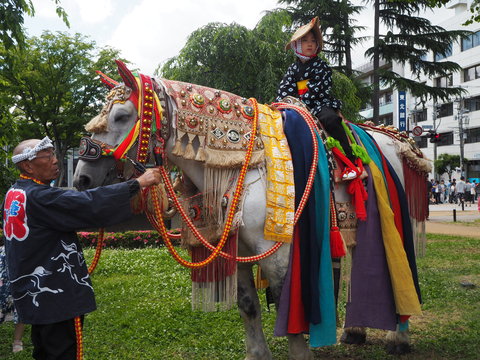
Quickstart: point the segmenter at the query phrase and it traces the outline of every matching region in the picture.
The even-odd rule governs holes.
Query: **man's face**
[[[46,184],[50,183],[52,180],[56,179],[59,173],[58,165],[58,161],[56,157],[55,153],[53,149],[46,149],[38,152],[36,158],[28,162],[27,166],[32,177]]]

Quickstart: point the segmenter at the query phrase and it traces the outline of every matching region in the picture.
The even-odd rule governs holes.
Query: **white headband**
[[[32,160],[36,157],[38,152],[49,148],[53,148],[54,147],[51,140],[46,136],[36,145],[32,148],[33,147],[26,147],[21,154],[19,154],[12,156],[12,160],[14,164],[16,164],[27,159],[31,161]]]

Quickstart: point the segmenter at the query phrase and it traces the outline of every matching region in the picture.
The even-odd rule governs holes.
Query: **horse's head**
[[[80,159],[75,170],[74,185],[77,189],[82,190],[112,183],[123,181],[135,175],[134,162],[144,164],[148,163],[154,147],[163,141],[160,135],[161,129],[161,106],[154,89],[154,80],[141,74],[137,76],[130,72],[122,62],[117,61],[119,72],[124,81],[123,85],[118,83],[99,72],[103,82],[111,88],[101,113],[90,121],[85,128],[93,136],[82,138],[80,145],[79,154]]]

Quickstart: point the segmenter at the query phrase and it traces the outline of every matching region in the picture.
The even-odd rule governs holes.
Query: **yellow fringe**
[[[218,168],[236,168],[240,167],[243,163],[245,159],[245,152],[220,150],[205,149],[205,164],[207,167]],[[250,167],[254,167],[264,163],[265,159],[264,150],[253,152],[250,163]]]

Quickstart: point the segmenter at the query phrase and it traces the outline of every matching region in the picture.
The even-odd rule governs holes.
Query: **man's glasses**
[[[56,155],[55,152],[50,152],[49,154],[40,156],[37,156],[33,159],[38,159],[45,158],[49,160],[47,161],[51,161]]]

